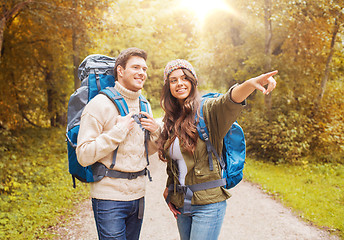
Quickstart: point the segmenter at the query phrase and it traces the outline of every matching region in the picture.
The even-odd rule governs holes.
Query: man
[[[146,159],[144,140],[144,132],[134,120],[131,115],[140,113],[139,106],[139,97],[147,77],[146,51],[136,48],[130,48],[120,52],[115,65],[115,89],[124,97],[129,109],[129,115],[121,117],[114,103],[105,95],[99,94],[92,99],[86,106],[82,114],[76,152],[79,161],[82,166],[88,166],[98,162],[104,164],[109,170],[113,160],[114,150],[118,147],[115,165],[113,169],[125,173],[139,172],[145,169],[147,164]],[[98,182],[91,183],[90,191],[92,199],[92,203],[99,239],[139,239],[142,222],[145,188],[145,174],[133,179],[105,177]],[[157,151],[156,141],[160,133],[159,126],[151,115],[141,111],[147,118],[140,118],[142,127],[151,132],[148,144],[148,153],[152,154]]]

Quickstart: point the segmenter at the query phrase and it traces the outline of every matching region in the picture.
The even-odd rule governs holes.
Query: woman
[[[200,240],[204,239],[208,240],[217,239],[221,228],[226,208],[226,199],[230,198],[230,193],[220,186],[192,192],[187,186],[221,179],[221,169],[217,159],[213,156],[213,171],[209,167],[208,156],[205,143],[199,138],[196,127],[200,102],[200,98],[197,88],[197,76],[193,67],[187,60],[177,59],[168,63],[164,72],[164,85],[162,90],[161,105],[165,112],[163,120],[164,125],[160,139],[159,156],[161,160],[167,162],[167,169],[168,177],[164,195],[169,207],[176,219],[181,240]],[[241,84],[233,86],[223,95],[217,98],[207,100],[203,107],[203,115],[209,131],[210,139],[217,152],[221,152],[223,138],[245,105],[245,100],[256,88],[265,94],[269,94],[276,87],[276,81],[271,77],[278,72],[274,71],[248,80]]]

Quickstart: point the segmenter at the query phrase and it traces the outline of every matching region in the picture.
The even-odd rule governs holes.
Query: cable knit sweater
[[[97,94],[86,106],[81,117],[80,128],[78,136],[78,145],[76,151],[79,163],[83,166],[88,166],[98,161],[102,163],[109,168],[112,162],[114,149],[119,146],[114,169],[125,172],[134,172],[143,170],[147,165],[145,153],[144,140],[144,133],[136,123],[134,127],[129,133],[129,130],[117,122],[117,118],[120,116],[116,107],[112,101],[106,96],[102,94]],[[100,182],[91,183],[91,197],[99,199],[125,201],[129,201],[141,198],[145,193],[146,176],[140,176],[133,180],[104,177]],[[139,96],[142,91],[133,92],[125,88],[117,81],[114,88],[123,96],[127,103],[130,112],[139,113]],[[150,155],[157,151],[157,146],[155,142],[158,138],[160,130],[159,128],[156,132],[152,133],[150,139],[148,147]]]

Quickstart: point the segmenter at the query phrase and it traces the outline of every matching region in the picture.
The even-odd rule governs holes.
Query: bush
[[[87,187],[82,187],[81,183],[76,190],[72,192],[72,181],[68,169],[64,132],[62,129],[28,129],[24,130],[19,130],[12,134],[10,138],[16,139],[16,143],[11,142],[2,153],[0,161],[2,171],[0,175],[0,194],[1,201],[0,224],[0,239],[26,239],[49,238],[50,236],[45,229],[56,224],[59,217],[72,208],[74,204],[86,198]],[[4,141],[3,135],[0,141]]]
[[[247,144],[247,152],[252,156],[274,162],[297,162],[300,158],[309,154],[311,138],[309,136],[309,132],[310,130],[309,125],[305,124],[308,120],[305,116],[300,115],[295,112],[289,112],[288,115],[280,114],[275,116],[270,121],[267,117],[253,111],[243,116],[243,123]]]
[[[339,94],[344,94],[344,90],[340,87],[344,85],[343,83],[336,88],[330,87],[317,111],[314,111],[314,107],[307,96],[300,97],[292,101],[290,96],[287,93],[274,99],[272,110],[268,111],[264,108],[264,100],[262,95],[258,95],[254,96],[254,101],[249,101],[249,108],[242,115],[239,123],[243,126],[247,142],[247,151],[251,156],[276,163],[288,162],[289,163],[301,163],[303,158],[310,156],[318,162],[327,163],[331,162],[336,163],[344,163],[344,110],[343,112],[344,100]]]

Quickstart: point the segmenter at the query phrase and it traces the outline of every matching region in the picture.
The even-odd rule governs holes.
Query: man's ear
[[[122,66],[118,65],[117,68],[117,76],[122,77],[123,77],[123,70],[124,70]]]

